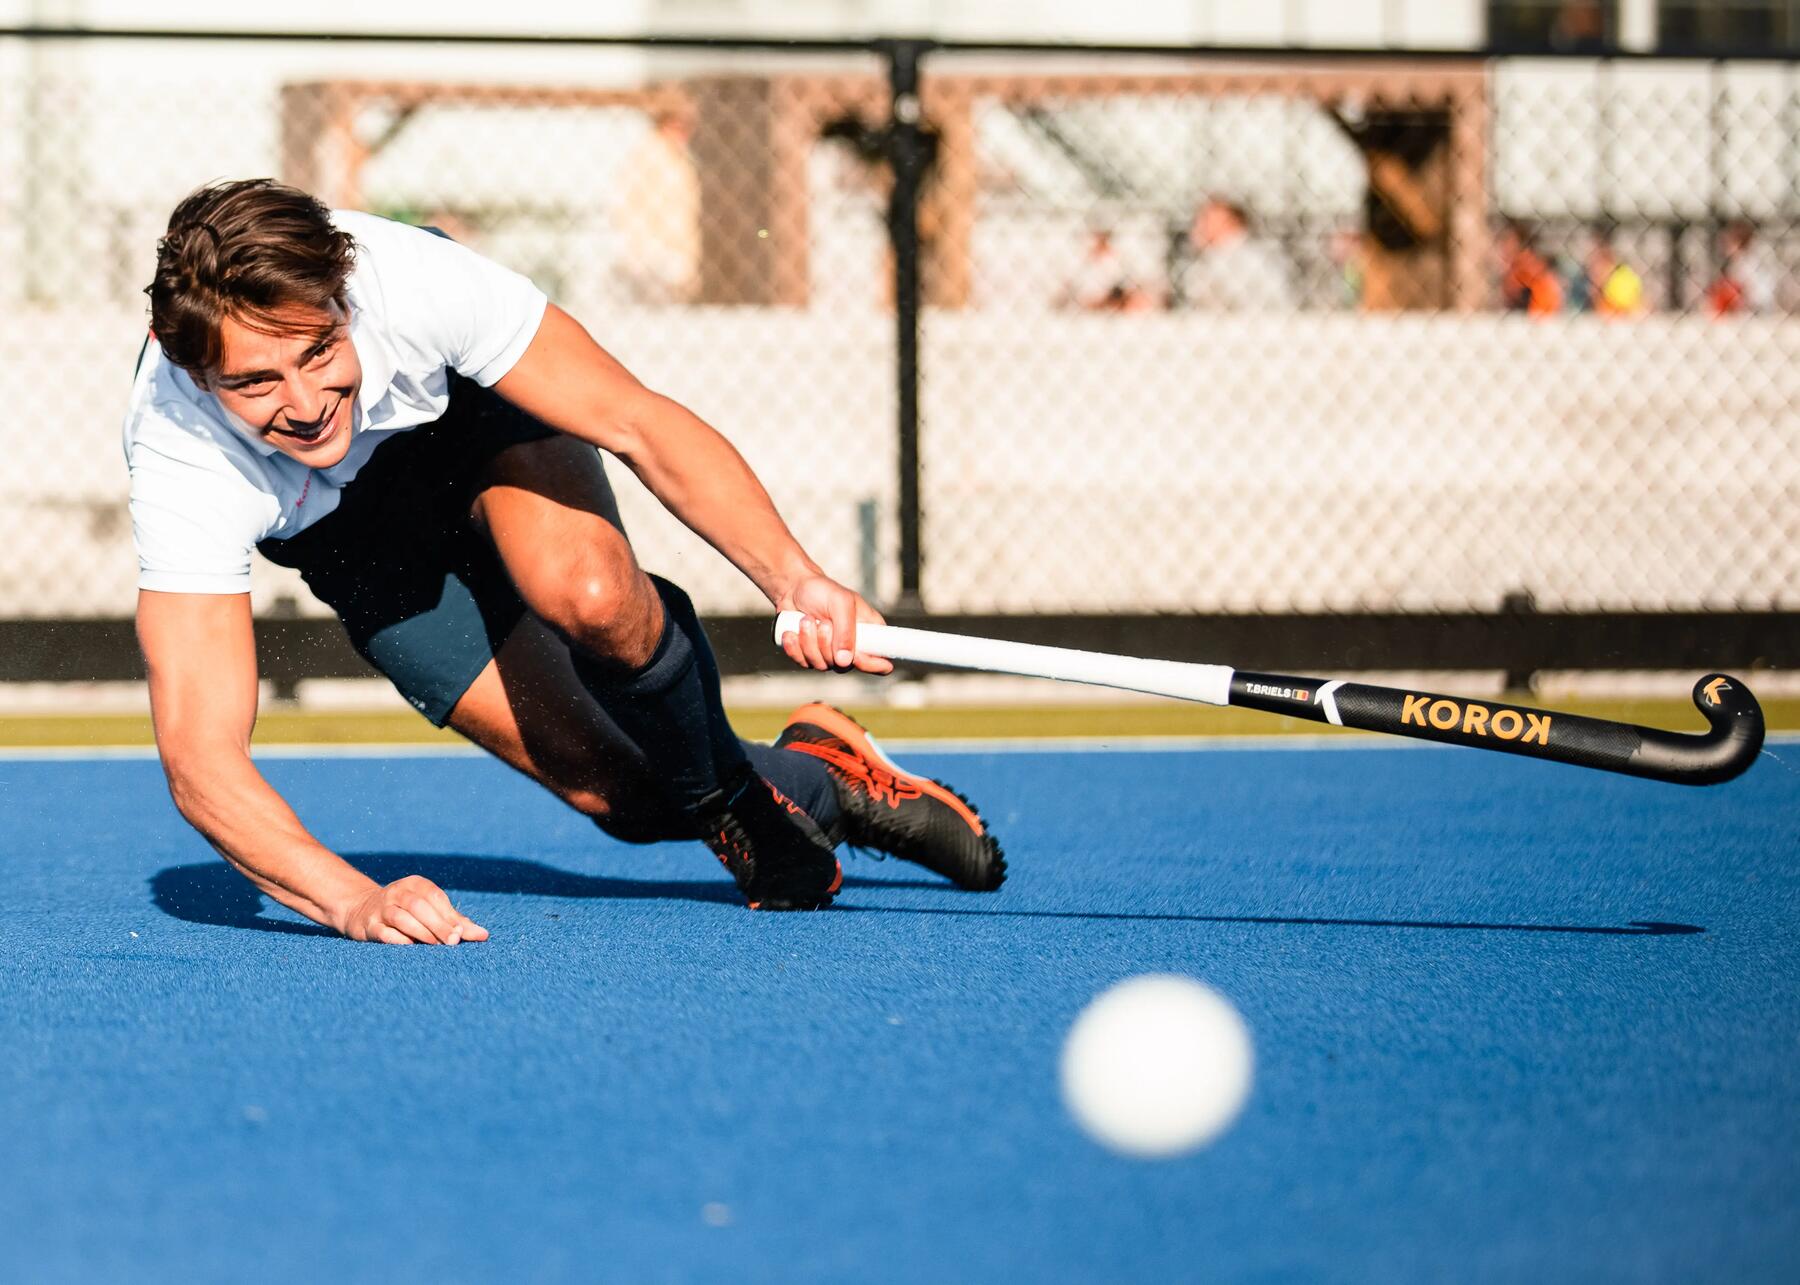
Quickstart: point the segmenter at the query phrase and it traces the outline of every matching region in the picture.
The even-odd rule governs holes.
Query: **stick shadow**
[[[520,858],[403,853],[348,853],[345,858],[381,883],[419,873],[450,892],[476,892],[560,899],[680,900],[706,904],[740,905],[737,889],[727,879],[641,880],[575,873]],[[1029,910],[999,908],[852,906],[839,901],[837,909],[854,913],[1095,921],[1335,927],[1639,936],[1690,935],[1707,931],[1696,925],[1654,921],[1631,921],[1626,925],[1578,925],[1351,918]],[[329,930],[309,923],[265,917],[266,903],[260,891],[221,861],[208,861],[162,869],[149,880],[152,903],[165,914],[185,922],[303,936],[332,936]],[[937,880],[872,878],[846,875],[845,889],[918,889],[947,892],[949,887]]]
[[[1283,916],[1247,916],[1158,913],[1049,911],[991,909],[843,906],[837,908],[856,913],[916,915],[949,915],[1085,921],[1160,922],[1272,926],[1307,926],[1328,927],[1635,936],[1690,935],[1706,932],[1703,926],[1661,921],[1629,921],[1627,925],[1582,925]]]

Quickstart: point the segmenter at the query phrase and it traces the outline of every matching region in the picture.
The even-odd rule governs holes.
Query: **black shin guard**
[[[622,671],[576,647],[571,649],[577,674],[605,711],[642,750],[669,798],[687,815],[711,797],[740,788],[751,767],[740,742],[727,721],[720,694],[718,666],[690,600],[681,588],[659,577],[650,576],[665,609],[662,636],[649,662],[637,671]]]

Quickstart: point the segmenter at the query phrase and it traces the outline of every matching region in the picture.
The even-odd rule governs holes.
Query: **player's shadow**
[[[714,904],[738,904],[742,900],[728,876],[691,880],[640,880],[580,874],[517,858],[399,853],[346,853],[344,859],[383,884],[410,875],[421,875],[453,894],[460,892],[492,893],[554,899],[595,898],[633,900],[682,900]],[[299,935],[332,936],[331,930],[309,923],[265,916],[269,904],[255,887],[220,860],[165,868],[149,879],[152,902],[162,912],[185,922]]]
[[[450,892],[478,892],[552,899],[682,900],[710,904],[740,905],[741,898],[729,878],[692,880],[642,880],[576,873],[517,858],[397,853],[346,853],[346,859],[382,884],[413,874],[422,875]],[[1219,915],[1142,912],[1023,910],[995,907],[848,906],[840,899],[837,909],[857,913],[1099,921],[1335,927],[1645,936],[1703,934],[1703,927],[1680,923],[1635,920],[1626,925],[1581,925],[1290,916]],[[266,917],[269,904],[249,882],[222,862],[210,861],[163,869],[149,880],[153,903],[164,913],[186,922],[297,935],[334,936],[323,927],[293,919]],[[878,888],[950,891],[942,881],[846,875],[845,889]]]

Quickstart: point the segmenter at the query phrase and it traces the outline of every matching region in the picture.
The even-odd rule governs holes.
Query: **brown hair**
[[[313,196],[267,178],[209,184],[192,192],[173,209],[166,234],[159,240],[155,276],[149,287],[151,329],[167,358],[194,375],[215,370],[223,352],[219,328],[227,317],[266,334],[290,333],[278,314],[294,306],[323,310],[334,302],[344,304],[345,283],[353,265],[355,243],[349,235],[333,226],[327,208]]]

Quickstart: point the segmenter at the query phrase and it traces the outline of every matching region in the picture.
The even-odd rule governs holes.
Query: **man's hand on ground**
[[[340,930],[352,940],[381,942],[392,945],[430,944],[452,946],[464,941],[477,942],[488,939],[488,931],[456,910],[443,890],[427,878],[412,875],[372,890],[351,910]]]
[[[796,610],[805,614],[798,633],[784,636],[782,646],[788,656],[803,667],[820,670],[846,670],[852,668],[875,675],[892,672],[892,661],[854,650],[856,623],[884,623],[882,616],[854,591],[821,574],[801,579],[776,606],[778,611]]]

